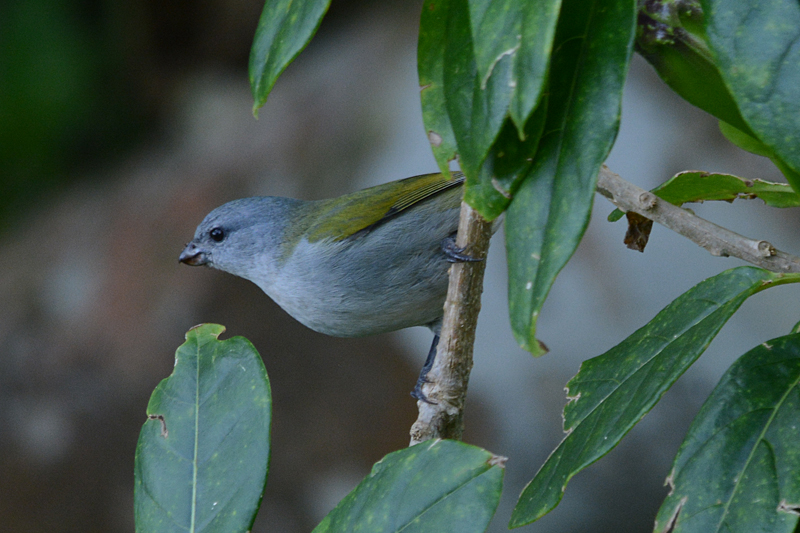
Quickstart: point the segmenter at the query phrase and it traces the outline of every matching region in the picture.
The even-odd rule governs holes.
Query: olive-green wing
[[[318,219],[308,230],[306,235],[309,242],[329,239],[338,241],[372,229],[389,219],[422,202],[445,191],[462,186],[464,179],[463,173],[453,172],[453,179],[448,179],[440,173],[421,175],[373,187],[334,199],[322,201]],[[453,195],[453,208],[460,204],[460,196]]]

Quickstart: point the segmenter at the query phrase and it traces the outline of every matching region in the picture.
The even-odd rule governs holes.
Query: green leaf
[[[446,109],[444,87],[444,53],[447,40],[446,32],[449,7],[448,0],[426,0],[422,11],[418,44],[418,73],[421,90],[421,102],[423,118],[427,134],[435,158],[442,173],[449,176],[449,161],[456,159],[457,147],[454,132]]]
[[[556,33],[550,68],[546,123],[531,170],[521,185],[508,209],[506,221],[506,236],[509,267],[509,300],[512,329],[519,344],[536,355],[543,353],[535,338],[536,319],[555,277],[574,252],[588,224],[599,168],[612,146],[619,124],[622,90],[630,57],[634,28],[635,2],[602,2],[595,0],[568,0],[563,3]]]
[[[800,184],[800,172],[798,172],[789,167],[781,158],[776,155],[770,159],[776,166],[796,191],[800,192],[800,186],[797,185]]]
[[[457,144],[461,169],[467,177],[476,176],[490,148],[501,128],[507,113],[512,92],[509,82],[513,56],[504,55],[494,63],[491,76],[483,83],[478,73],[475,56],[475,46],[481,46],[473,42],[468,0],[448,0],[444,53],[444,85],[445,107],[450,120]]]
[[[710,51],[707,46],[703,26],[703,14],[697,0],[666,0],[653,2],[641,2],[637,25],[636,49],[653,67],[665,83],[688,102],[743,131],[750,132],[714,61]]]
[[[769,157],[774,156],[774,152],[768,147],[750,135],[720,119],[719,127],[722,134],[732,143],[742,149],[760,156]]]
[[[767,157],[773,162],[784,175],[791,184],[795,184],[800,183],[800,173],[794,171],[770,148],[761,142],[741,130],[720,120],[719,126],[722,133],[728,140],[737,146],[745,150],[755,154]]]
[[[547,108],[547,98],[543,97],[540,105],[526,123],[524,131],[524,140],[520,140],[517,130],[511,119],[507,118],[499,134],[482,165],[478,177],[467,177],[464,198],[466,202],[479,211],[486,220],[494,220],[507,208],[520,184],[530,169],[544,126]]]
[[[371,473],[315,528],[314,533],[352,532],[363,531],[387,533],[396,532],[476,533],[485,531],[497,507],[501,493],[505,459],[497,457],[486,451],[457,441],[436,440],[425,442],[390,454],[374,465]]]
[[[800,172],[800,45],[800,4],[795,0],[774,0],[756,4],[734,0],[702,0],[705,15],[707,40],[720,72],[746,122],[759,140],[772,149],[779,158],[796,173]],[[795,190],[800,192],[800,180],[787,176]]]
[[[768,206],[780,208],[800,207],[800,195],[794,191],[790,185],[781,183],[770,182],[757,179],[750,180],[727,174],[696,171],[685,171],[677,174],[651,191],[659,197],[672,204],[679,206],[685,203],[711,201],[726,201],[731,202],[740,198],[751,199],[760,197]],[[619,220],[623,214],[620,210],[616,209],[609,216],[609,222]]]
[[[257,116],[258,109],[263,106],[278,77],[311,40],[330,4],[330,0],[266,0],[256,31],[249,59],[249,77],[254,100],[253,112]]]
[[[469,9],[477,70],[482,86],[486,86],[489,77],[499,75],[494,66],[504,58],[509,56],[512,61],[511,68],[501,71],[505,78],[497,82],[513,87],[513,94],[510,104],[509,113],[520,135],[523,135],[526,122],[537,105],[545,83],[561,0],[469,0]]]
[[[218,337],[226,328],[215,324],[204,324],[191,329],[186,335],[186,342],[176,350],[175,368],[171,376],[163,380],[154,391],[147,408],[148,419],[143,425],[136,450],[135,471],[135,508],[136,530],[149,533],[184,531],[193,532],[245,532],[251,527],[262,498],[268,470],[271,397],[269,384],[262,360],[250,342],[240,336],[219,342]]]
[[[718,200],[730,202],[738,198],[760,198],[768,205],[775,207],[800,207],[800,196],[787,184],[770,182],[757,179],[750,180],[727,174],[696,171],[686,171],[677,174],[671,179],[651,191],[661,198],[674,205],[681,205],[685,203]]]
[[[423,7],[418,48],[418,62],[423,118],[434,155],[442,172],[449,173],[449,162],[459,156],[462,169],[471,182],[478,183],[483,164],[509,113],[519,126],[516,135],[525,134],[523,127],[539,101],[545,81],[555,22],[560,0],[549,0],[547,6],[536,7],[503,0],[494,2],[459,0],[428,0]],[[497,29],[503,27],[518,28],[522,18],[536,22],[525,26],[524,34],[527,40],[520,42],[516,36],[519,32],[502,36],[514,40],[510,51],[502,48]],[[503,205],[499,192],[487,190],[479,196],[493,195],[495,204]],[[474,11],[481,19],[476,28],[471,25],[470,11]],[[482,76],[477,63],[476,52],[485,67]],[[517,145],[525,141],[535,146],[535,140],[517,139]],[[493,217],[502,212],[502,208],[492,207]],[[534,122],[544,118],[544,112]]]
[[[747,352],[729,368],[696,417],[678,454],[668,481],[672,489],[658,513],[654,531],[680,533],[751,532],[790,533],[796,530],[800,508],[800,423],[800,335],[793,334],[769,341]]]
[[[579,372],[568,384],[569,401],[564,410],[564,429],[567,435],[524,490],[512,515],[511,526],[518,527],[541,518],[559,503],[569,479],[610,451],[621,439],[657,402],[664,393],[700,355],[730,317],[749,296],[772,285],[800,281],[799,274],[780,275],[753,267],[738,267],[724,272],[702,282],[676,299],[646,325],[609,351],[582,364]]]

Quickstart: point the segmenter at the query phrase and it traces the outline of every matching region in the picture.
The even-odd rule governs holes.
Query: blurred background
[[[336,339],[318,335],[295,323],[251,283],[219,272],[178,265],[177,256],[206,212],[227,201],[249,195],[279,195],[315,199],[338,195],[374,184],[436,170],[421,120],[415,60],[420,1],[334,0],[315,40],[284,73],[257,121],[253,118],[246,67],[249,48],[262,5],[259,0],[158,1],[82,0],[6,0],[0,4],[0,521],[8,532],[133,532],[133,457],[150,392],[172,369],[174,353],[186,330],[200,322],[224,323],[230,335],[246,335],[263,355],[274,396],[273,453],[266,495],[253,531],[308,532],[387,453],[405,446],[417,410],[409,395],[431,340],[424,328],[369,339]],[[539,335],[552,352],[538,360],[517,348],[508,325],[503,235],[496,235],[490,255],[468,404],[465,440],[508,457],[504,497],[490,531],[504,531],[516,496],[561,439],[563,388],[583,360],[602,353],[651,319],[663,306],[701,280],[741,262],[716,257],[658,226],[644,255],[623,247],[624,224],[604,221],[613,206],[598,196],[593,219],[583,243],[554,286],[539,322]],[[614,451],[572,481],[559,508],[523,532],[650,532],[674,455],[694,415],[726,367],[756,343],[787,333],[800,316],[798,286],[763,292],[744,304],[706,353]],[[747,177],[783,181],[768,160],[737,150],[720,136],[714,120],[673,95],[638,56],[632,64],[624,99],[621,131],[607,164],[628,180],[648,189],[684,169],[731,172]],[[796,211],[767,209],[759,200],[732,204],[692,206],[698,214],[748,236],[768,239],[780,249],[800,254],[800,219]]]

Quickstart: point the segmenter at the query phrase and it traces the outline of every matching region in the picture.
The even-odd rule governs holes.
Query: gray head
[[[288,218],[288,213],[302,203],[298,200],[276,197],[252,197],[232,201],[217,208],[207,215],[197,228],[193,239],[180,254],[179,261],[188,265],[197,266],[204,265],[213,267],[247,279],[252,279],[253,269],[274,257],[279,253],[278,247],[282,239]]]

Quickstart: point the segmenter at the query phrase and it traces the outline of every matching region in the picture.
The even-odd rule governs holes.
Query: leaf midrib
[[[197,482],[198,460],[199,436],[199,421],[200,399],[200,346],[196,345],[196,381],[194,409],[195,413],[194,442],[194,455],[192,461],[193,476],[192,483],[192,493],[191,510],[190,531],[195,532],[197,501]]]
[[[773,448],[764,438],[767,431],[770,427],[775,417],[788,396],[800,383],[800,373],[789,386],[774,407],[771,414],[765,423],[758,437],[755,441],[741,471],[735,482],[729,498],[727,500],[715,531],[719,531],[728,514],[730,505],[738,491],[741,482],[759,444],[763,441]]]

